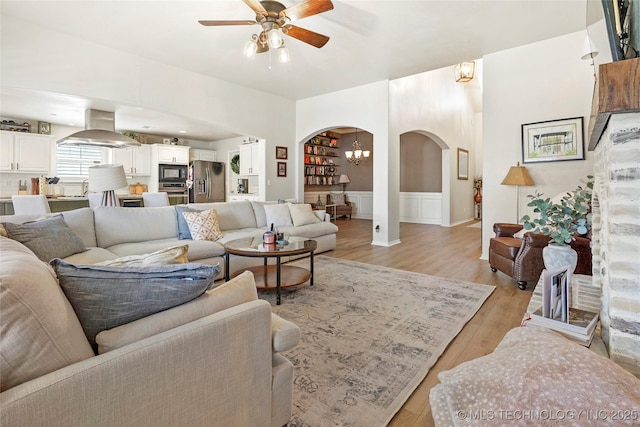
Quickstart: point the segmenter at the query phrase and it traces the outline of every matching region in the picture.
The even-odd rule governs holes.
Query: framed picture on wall
[[[523,163],[549,162],[555,161],[584,160],[583,121],[583,117],[571,118],[533,123],[525,124],[522,125],[522,159]]]
[[[280,177],[286,177],[287,175],[287,166],[286,162],[277,162],[277,176]]]
[[[287,147],[277,146],[276,147],[276,159],[287,159],[288,157],[288,151]]]
[[[460,180],[468,180],[468,171],[469,161],[468,150],[457,148],[457,178]]]
[[[51,124],[48,122],[38,121],[38,132],[39,134],[50,135],[51,133]]]

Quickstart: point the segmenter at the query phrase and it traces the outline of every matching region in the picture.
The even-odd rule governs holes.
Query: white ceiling
[[[295,25],[330,36],[330,40],[321,50],[291,38],[285,37],[291,56],[291,63],[281,64],[274,60],[270,70],[268,52],[249,59],[242,55],[242,46],[260,27],[254,26],[203,27],[196,21],[204,19],[254,19],[255,15],[241,0],[184,1],[87,1],[1,1],[2,20],[16,17],[109,47],[213,77],[296,100],[377,81],[397,78],[447,66],[466,60],[477,59],[486,54],[585,29],[587,0],[434,1],[430,0],[394,1],[334,0],[334,10],[296,21]],[[19,117],[63,124],[72,123],[82,126],[85,108],[100,108],[113,111],[118,107],[117,127],[157,134],[176,135],[179,130],[187,130],[187,138],[219,139],[232,136],[229,130],[212,129],[208,123],[194,123],[187,118],[169,117],[128,106],[104,105],[100,101],[52,94],[28,92],[2,85],[2,117]],[[286,7],[299,1],[283,0]],[[143,129],[144,125],[153,126],[151,131]]]

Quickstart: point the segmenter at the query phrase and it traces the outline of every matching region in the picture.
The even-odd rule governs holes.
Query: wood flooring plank
[[[400,224],[400,244],[389,247],[372,246],[372,221],[356,219],[349,220],[341,219],[333,222],[339,227],[336,249],[322,255],[470,282],[497,286],[493,293],[447,348],[425,378],[389,424],[393,427],[429,427],[434,425],[429,404],[429,395],[431,388],[438,384],[437,373],[453,368],[463,362],[492,352],[508,330],[519,325],[530,299],[533,283],[524,291],[519,290],[513,279],[499,272],[491,272],[487,260],[481,260],[481,229],[469,227],[465,224],[452,227],[404,223]]]

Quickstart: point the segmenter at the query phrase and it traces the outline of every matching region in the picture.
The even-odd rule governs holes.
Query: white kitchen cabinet
[[[262,151],[259,143],[252,143],[250,144],[243,144],[239,146],[240,164],[240,175],[258,175],[261,171],[261,164],[263,161]]]
[[[147,145],[142,145],[138,147],[129,149],[113,149],[114,163],[123,165],[126,174],[133,176],[147,176],[151,175],[151,146]]]
[[[234,195],[230,195],[229,197],[229,201],[242,201],[246,200],[251,201],[259,201],[259,196],[255,195],[243,194],[236,194]]]
[[[182,164],[187,165],[189,162],[189,146],[181,146],[161,144],[154,144],[153,146],[157,153],[157,159],[158,163],[167,164]]]
[[[2,131],[0,145],[0,171],[8,172],[49,174],[51,158],[51,137],[47,135],[34,134],[18,132]]]
[[[216,151],[212,150],[200,149],[190,149],[189,154],[190,161],[200,160],[203,161],[216,161],[217,158]]]

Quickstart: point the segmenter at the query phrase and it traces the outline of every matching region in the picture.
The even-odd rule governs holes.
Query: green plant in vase
[[[565,194],[559,201],[554,201],[540,193],[533,194],[527,196],[531,201],[526,205],[534,208],[533,212],[538,214],[538,217],[533,219],[528,215],[522,217],[523,224],[525,230],[550,236],[550,244],[542,251],[546,268],[558,268],[568,264],[554,248],[569,249],[573,251],[573,255],[566,255],[573,258],[570,263],[574,269],[577,261],[577,254],[571,249],[569,245],[577,235],[585,235],[591,228],[591,201],[593,186],[593,176],[589,175],[584,186],[580,185],[574,190]]]
[[[578,186],[574,191],[566,193],[559,202],[555,202],[539,193],[527,196],[530,200],[527,206],[535,208],[533,212],[539,214],[538,218],[532,219],[526,214],[522,219],[525,230],[550,236],[553,242],[560,245],[569,244],[578,235],[585,235],[591,228],[591,211],[590,207],[593,187],[593,176],[589,175],[585,186]]]

